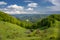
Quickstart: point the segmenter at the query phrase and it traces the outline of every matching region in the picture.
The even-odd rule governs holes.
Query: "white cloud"
[[[23,10],[25,8],[23,6],[19,6],[15,4],[13,5],[8,6],[8,8],[17,9]]]
[[[29,14],[36,13],[38,12],[34,11],[34,9],[30,7],[28,9],[22,6],[19,6],[15,4],[16,5],[10,5],[5,8],[0,8],[0,11],[2,11],[9,14]]]
[[[50,9],[50,11],[60,11],[60,0],[49,0],[51,3],[55,5],[56,6],[46,7]]]
[[[15,14],[25,14],[27,12],[21,11],[7,11],[4,13]]]
[[[27,12],[23,10],[18,10],[20,9],[16,10],[8,8],[3,8],[1,9],[0,7],[0,11],[2,11],[9,14],[23,14],[27,13]]]
[[[60,0],[48,0],[51,2],[55,5],[60,5]]]
[[[23,2],[32,2],[34,1],[26,0]]]
[[[26,9],[32,11],[35,9],[31,8]]]
[[[24,11],[24,7],[23,6],[19,6],[15,4],[14,5],[10,5],[5,8],[0,8],[0,10],[10,14],[18,14],[27,13]]]
[[[6,5],[7,3],[3,1],[0,1],[0,5]]]
[[[39,5],[36,3],[30,3],[29,2],[28,7],[37,7]]]

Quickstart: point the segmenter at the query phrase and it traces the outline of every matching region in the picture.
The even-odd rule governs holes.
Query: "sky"
[[[2,11],[9,14],[54,14],[52,13],[60,14],[60,0],[0,0],[0,11]]]

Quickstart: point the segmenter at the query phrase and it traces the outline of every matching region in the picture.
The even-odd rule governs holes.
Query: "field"
[[[59,28],[60,24],[59,26],[60,22],[57,21],[53,26],[45,30],[38,30],[42,32],[37,34],[36,33],[36,29],[35,31],[30,33],[30,34],[27,35],[27,33],[24,33],[28,30],[26,29],[21,27],[14,24],[13,24],[6,22],[0,21],[0,40],[56,40],[57,39],[59,35],[58,36],[60,28],[60,26]],[[46,30],[47,30],[47,31],[46,32]],[[28,36],[29,35],[31,36]],[[36,37],[36,35],[37,35],[37,36]]]

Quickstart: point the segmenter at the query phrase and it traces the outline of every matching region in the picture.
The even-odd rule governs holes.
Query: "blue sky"
[[[0,11],[1,11],[11,14],[49,14],[56,13],[60,13],[60,0],[0,0]]]

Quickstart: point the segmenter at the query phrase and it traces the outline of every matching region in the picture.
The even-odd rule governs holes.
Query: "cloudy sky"
[[[49,14],[56,13],[60,13],[60,0],[0,0],[0,11],[7,12],[5,13],[12,14]]]

